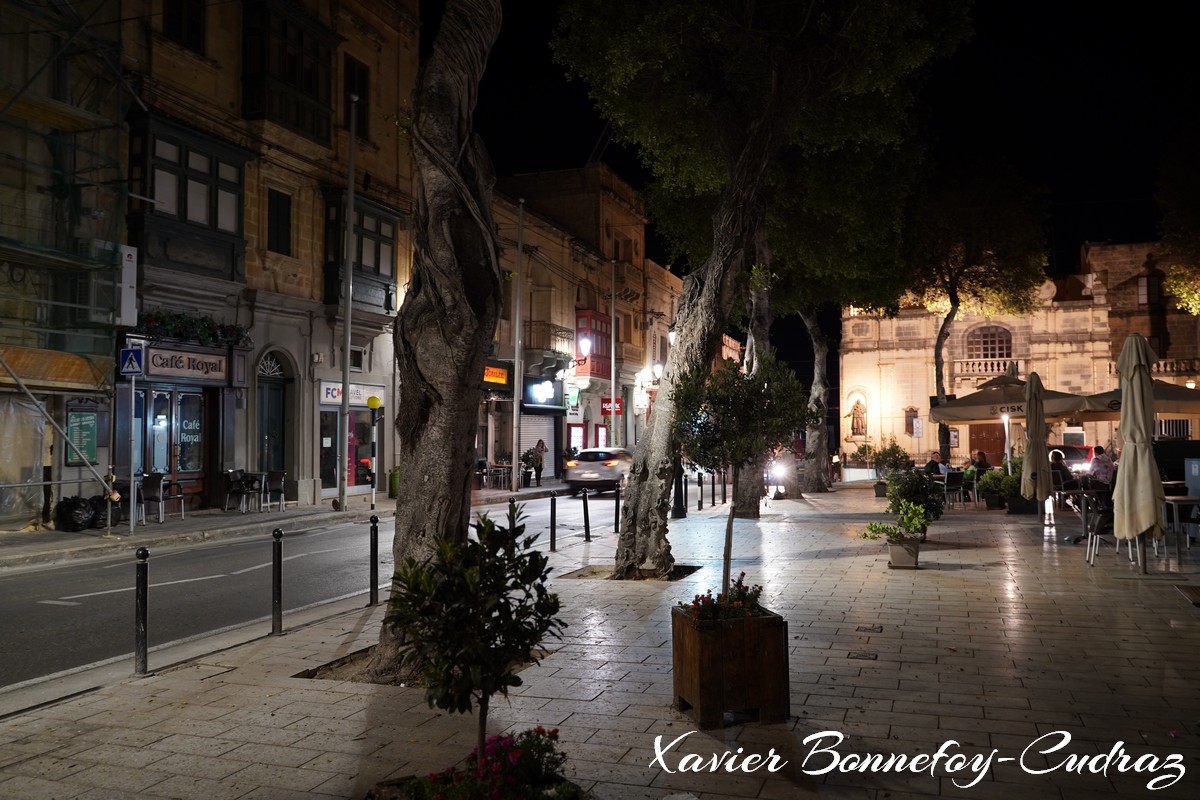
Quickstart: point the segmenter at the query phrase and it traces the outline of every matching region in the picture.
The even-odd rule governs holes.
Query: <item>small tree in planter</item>
[[[945,494],[944,486],[922,472],[910,471],[895,474],[889,483],[887,494],[889,499],[888,512],[899,515],[904,507],[903,503],[907,501],[921,507],[925,512],[925,520],[920,530],[916,531],[923,541],[928,523],[939,519],[944,512]]]
[[[721,587],[714,599],[711,591],[672,609],[673,690],[678,708],[691,711],[701,728],[719,725],[725,711],[757,710],[760,722],[781,722],[790,715],[786,620],[759,605],[762,586],[746,587],[743,573],[734,584],[730,583],[734,512],[731,502],[726,526]],[[713,374],[690,374],[678,383],[672,397],[679,412],[676,433],[689,458],[703,468],[717,470],[728,464],[733,466],[735,497],[741,468],[776,446],[791,447],[795,432],[815,421],[802,388],[792,372],[768,357],[761,360],[754,376],[745,375],[731,359]]]
[[[477,747],[474,756],[475,769],[500,773],[517,765],[508,747],[497,741],[489,747],[485,732],[491,696],[522,684],[517,668],[539,660],[538,647],[547,635],[556,636],[566,624],[556,617],[560,608],[559,598],[546,590],[547,558],[539,551],[530,549],[537,537],[527,537],[517,544],[524,530],[519,509],[510,505],[507,527],[498,526],[484,514],[474,526],[478,538],[459,545],[441,539],[433,556],[424,563],[410,557],[395,572],[388,620],[404,631],[411,648],[403,655],[404,664],[418,668],[429,706],[462,713],[478,706]],[[451,771],[436,776],[404,779],[397,784],[426,782],[461,783],[462,774]],[[437,792],[409,786],[401,796],[435,796]],[[564,780],[559,775],[545,775],[546,781],[555,784]],[[538,763],[561,765],[561,760],[546,758]]]
[[[882,497],[886,495],[886,483],[896,474],[905,470],[910,464],[911,460],[906,450],[896,442],[895,438],[891,437],[888,443],[874,452],[874,462],[879,481],[876,485],[876,497]]]
[[[868,523],[865,530],[861,532],[860,537],[868,539],[886,539],[889,546],[890,554],[889,566],[893,568],[917,568],[919,552],[919,545],[930,521],[928,511],[924,506],[909,500],[902,499],[895,503],[897,510],[897,521],[895,525],[877,522]]]
[[[778,447],[791,450],[797,432],[820,419],[809,407],[804,390],[793,372],[769,356],[761,358],[758,370],[753,376],[746,375],[731,358],[714,372],[694,374],[680,379],[671,397],[677,408],[676,435],[690,460],[704,470],[718,471],[730,464],[733,468],[733,484],[736,497],[741,468],[760,456]],[[721,590],[729,588],[734,515],[731,503],[726,529]]]
[[[996,469],[991,469],[978,476],[976,486],[977,491],[983,498],[988,509],[999,509],[1004,507],[1004,493],[1010,477],[1003,471]]]

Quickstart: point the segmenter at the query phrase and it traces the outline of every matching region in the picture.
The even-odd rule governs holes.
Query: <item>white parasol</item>
[[[1035,371],[1029,374],[1025,390],[1026,397],[1025,401],[1027,412],[1025,457],[1022,465],[1021,486],[1021,493],[1026,499],[1039,501],[1044,512],[1046,499],[1052,494],[1052,483],[1050,475],[1047,442],[1047,428],[1042,409],[1042,397],[1044,391],[1040,377]]]
[[[1143,533],[1156,538],[1163,536],[1162,507],[1164,496],[1160,475],[1151,444],[1155,412],[1150,371],[1157,358],[1141,334],[1132,334],[1127,338],[1117,363],[1122,399],[1119,426],[1125,440],[1113,493],[1115,536],[1119,539],[1137,539],[1142,573],[1146,571]]]

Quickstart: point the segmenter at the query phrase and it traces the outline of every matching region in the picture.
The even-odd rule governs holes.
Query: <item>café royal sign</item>
[[[213,380],[226,380],[228,372],[227,356],[148,348],[146,360],[146,374],[153,376],[169,376],[183,378]]]

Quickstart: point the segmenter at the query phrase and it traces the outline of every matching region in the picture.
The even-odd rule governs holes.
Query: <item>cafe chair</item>
[[[244,470],[227,470],[224,477],[225,496],[222,510],[229,511],[231,502],[236,502],[238,510],[244,513],[245,507],[245,486],[243,481]]]
[[[952,471],[944,475],[944,500],[949,507],[953,507],[955,499],[966,505],[963,497],[964,473],[960,471]]]
[[[267,471],[265,481],[262,492],[263,502],[266,510],[270,510],[273,497],[278,496],[278,510],[282,512],[286,508],[284,485],[285,484],[286,472],[282,471]]]
[[[185,500],[182,485],[178,483],[166,480],[166,476],[161,473],[151,473],[143,479],[141,492],[140,513],[141,523],[146,525],[146,503],[155,503],[159,524],[163,523],[165,506],[169,503],[178,501],[181,519],[185,519]]]

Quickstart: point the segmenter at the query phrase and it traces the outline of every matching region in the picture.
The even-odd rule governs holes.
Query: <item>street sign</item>
[[[144,374],[143,361],[143,351],[141,347],[121,348],[119,361],[120,369],[120,374],[124,376],[139,376]]]

